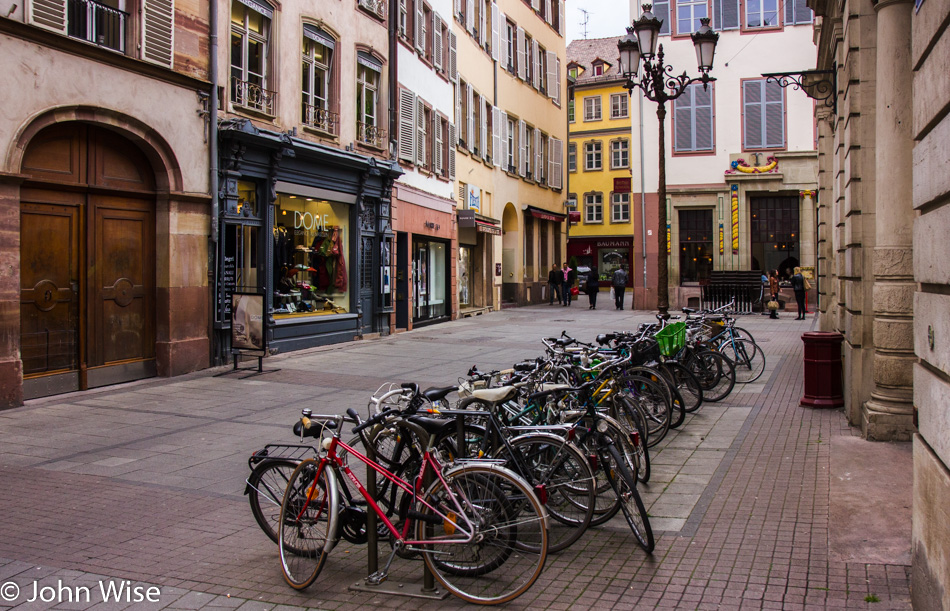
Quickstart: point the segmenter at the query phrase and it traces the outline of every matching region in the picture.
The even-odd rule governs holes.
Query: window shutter
[[[508,34],[507,19],[504,13],[499,11],[499,59],[502,69],[506,69],[511,62],[508,52]]]
[[[562,189],[563,155],[563,141],[549,136],[549,169],[548,184],[553,188],[558,189]]]
[[[424,54],[425,52],[425,42],[423,34],[423,21],[424,19],[423,4],[422,0],[415,0],[415,7],[414,32],[414,43],[417,50]]]
[[[540,129],[534,129],[534,158],[533,177],[536,182],[540,183],[542,174],[542,163],[543,157],[541,149],[542,135]]]
[[[508,158],[509,140],[511,136],[508,129],[508,117],[507,113],[499,109],[500,127],[500,137],[502,150],[501,159],[501,166],[504,171],[509,171],[509,162]]]
[[[449,49],[448,68],[450,81],[456,82],[458,78],[457,67],[457,38],[455,32],[449,32]]]
[[[488,114],[486,110],[486,103],[483,98],[480,102],[481,117],[480,132],[480,151],[484,160],[489,160],[488,119]]]
[[[537,12],[540,12],[540,0],[531,0],[531,8]]]
[[[652,11],[656,18],[663,21],[660,33],[662,35],[670,33],[670,11],[669,9],[670,5],[669,0],[656,0],[653,5]]]
[[[523,120],[519,119],[518,124],[518,172],[519,176],[524,177],[526,173],[525,163],[526,165],[526,125]]]
[[[456,128],[455,124],[450,123],[448,128],[449,136],[448,165],[448,177],[450,180],[454,180],[456,176]]]
[[[712,85],[706,90],[699,84],[693,84],[693,102],[695,145],[693,150],[702,151],[710,151],[714,149],[713,130],[714,121],[713,110],[713,93],[714,89]]]
[[[465,27],[469,34],[473,34],[475,25],[474,20],[474,0],[466,0],[466,20]]]
[[[694,139],[693,128],[693,99],[694,87],[688,87],[686,91],[678,98],[674,102],[674,132],[675,134],[674,145],[675,150],[681,152],[694,150],[693,143]]]
[[[531,76],[531,81],[530,85],[537,90],[539,86],[538,45],[536,40],[532,39],[526,49],[530,54]]]
[[[739,17],[740,13],[739,0],[713,0],[713,28],[716,30],[730,30],[739,28]]]
[[[560,75],[561,74],[560,67],[560,62],[559,58],[556,58],[556,77],[555,81],[556,85],[554,100],[560,105],[561,93],[561,83],[562,81]]]
[[[563,37],[565,33],[565,0],[558,0],[558,30],[559,34]]]
[[[474,152],[476,140],[474,129],[475,131],[474,114],[474,92],[472,87],[470,84],[466,84],[466,100],[467,104],[466,108],[467,112],[466,121],[466,141],[468,152]]]
[[[795,24],[795,0],[785,0],[785,14],[784,19],[786,24]]]
[[[441,119],[434,111],[432,114],[432,130],[434,141],[432,167],[433,172],[438,175],[442,175],[443,168],[442,163],[444,151],[444,142],[441,127]]]
[[[526,41],[524,29],[519,26],[517,28],[517,46],[516,50],[517,54],[517,75],[523,82],[526,78],[526,60]]]
[[[549,98],[556,99],[559,86],[559,61],[555,52],[551,51],[547,51],[546,64],[547,62],[547,94]]]
[[[493,1],[491,4],[491,42],[491,56],[494,61],[499,61],[499,46],[500,42],[499,29],[500,25],[498,5]]]
[[[762,81],[765,94],[764,114],[765,124],[765,148],[781,148],[785,146],[784,95],[783,90],[778,83],[766,83]]]
[[[763,122],[763,112],[762,85],[764,81],[754,80],[743,82],[744,141],[744,148],[760,148],[764,145],[762,136]]]
[[[481,4],[481,9],[479,13],[478,36],[478,43],[483,48],[485,47],[486,37],[486,28],[491,26],[490,19],[491,15],[486,13],[482,0],[475,0]]]
[[[796,24],[803,24],[812,23],[813,19],[813,13],[811,9],[807,7],[805,0],[786,0],[785,23],[789,25]]]
[[[426,166],[426,135],[425,112],[425,107],[423,99],[416,97],[416,125],[417,129],[416,148],[416,164],[422,166]]]
[[[492,159],[493,165],[497,167],[501,165],[502,154],[501,121],[501,110],[492,105]]]
[[[441,19],[437,17],[433,10],[433,61],[436,68],[441,70],[443,67],[443,46],[442,27],[443,23]]]
[[[454,7],[455,15],[461,23],[460,17],[462,16],[463,6],[463,2],[466,0],[454,0]]]
[[[456,127],[461,125],[461,101],[463,93],[461,91],[459,83],[456,81],[454,85],[455,110],[455,114],[454,118]],[[453,138],[452,143],[452,147],[457,146],[457,142]]]
[[[66,5],[66,0],[33,0],[30,4],[29,21],[34,25],[57,32],[65,35],[67,30]]]
[[[412,91],[405,89],[399,89],[399,112],[398,153],[399,159],[412,163],[415,157],[415,120],[414,116],[415,102],[415,95]]]
[[[142,58],[147,61],[171,68],[173,64],[174,54],[174,0],[144,0],[142,14]]]

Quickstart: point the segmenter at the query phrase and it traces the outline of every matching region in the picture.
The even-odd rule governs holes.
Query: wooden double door
[[[24,380],[24,399],[112,384],[155,375],[155,212],[154,175],[146,158],[131,142],[108,130],[79,123],[53,127],[37,134],[24,156],[23,173],[32,177],[21,189],[20,226],[21,249],[20,264],[21,291],[20,338]]]

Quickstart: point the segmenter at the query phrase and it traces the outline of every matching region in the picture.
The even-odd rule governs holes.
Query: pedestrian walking
[[[805,303],[805,291],[811,288],[810,284],[806,278],[802,275],[800,267],[795,267],[791,280],[792,287],[798,304],[798,315],[796,320],[804,320],[806,312]]]
[[[771,319],[779,319],[777,312],[778,306],[779,278],[777,269],[772,271],[768,277],[768,287],[770,298],[770,306],[774,301],[774,309],[769,307]]]
[[[564,262],[562,266],[561,275],[561,300],[562,306],[569,306],[571,302],[571,286],[573,278],[573,269],[569,267],[568,263]]]
[[[585,290],[589,298],[589,309],[593,310],[596,309],[596,303],[598,294],[600,289],[599,284],[599,277],[596,268],[590,269],[590,271],[586,279]]]
[[[614,272],[612,276],[612,286],[614,290],[615,304],[617,310],[623,310],[624,296],[624,292],[627,282],[627,273],[624,266],[619,266]]]
[[[548,276],[548,281],[550,293],[549,300],[549,305],[552,305],[556,299],[560,304],[561,300],[560,290],[561,286],[561,274],[556,264],[554,262]]]

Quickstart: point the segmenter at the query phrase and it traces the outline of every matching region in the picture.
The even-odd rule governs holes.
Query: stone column
[[[811,190],[804,190],[799,193],[801,199],[800,204],[799,243],[800,266],[816,266],[816,245],[817,241],[815,217],[816,213],[814,199],[815,192]]]
[[[913,431],[913,365],[915,361],[913,338],[913,299],[915,288],[913,273],[912,239],[913,235],[912,166],[913,145],[911,93],[913,89],[913,74],[911,54],[911,23],[913,3],[908,0],[879,0],[875,5],[877,16],[876,108],[875,135],[877,143],[875,170],[878,178],[875,199],[876,242],[873,253],[873,390],[862,411],[862,431],[867,438],[877,440],[909,439]]]

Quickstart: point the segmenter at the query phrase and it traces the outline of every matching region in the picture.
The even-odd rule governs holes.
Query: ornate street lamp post
[[[652,4],[644,4],[642,16],[632,26],[626,28],[627,34],[618,41],[622,74],[626,79],[625,87],[631,95],[634,89],[640,88],[648,99],[658,103],[657,113],[659,125],[659,180],[658,184],[659,214],[658,238],[659,242],[657,282],[658,286],[657,303],[660,314],[666,316],[669,308],[668,284],[666,187],[665,164],[665,132],[666,102],[680,96],[691,83],[702,82],[704,89],[716,78],[709,76],[719,35],[710,27],[708,18],[701,18],[701,28],[691,35],[696,52],[701,77],[691,78],[684,71],[682,75],[674,76],[672,66],[664,64],[663,45],[657,45],[662,23],[651,12]]]

